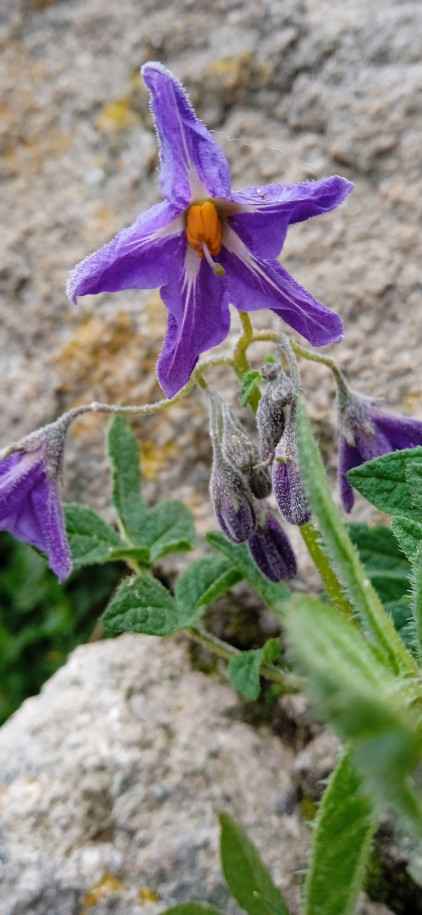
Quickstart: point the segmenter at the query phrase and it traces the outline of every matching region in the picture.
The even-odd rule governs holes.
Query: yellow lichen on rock
[[[98,883],[85,893],[83,900],[83,907],[81,915],[87,915],[89,909],[93,907],[102,899],[106,896],[124,889],[124,884],[110,873],[106,873]]]
[[[118,99],[111,100],[105,104],[96,119],[96,125],[101,131],[108,132],[120,132],[129,130],[140,122],[140,115],[133,107],[133,91],[130,91]]]

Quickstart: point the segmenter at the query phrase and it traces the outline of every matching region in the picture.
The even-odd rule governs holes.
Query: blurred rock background
[[[285,268],[320,300],[340,314],[347,330],[344,342],[330,349],[358,391],[383,398],[386,407],[422,418],[420,375],[421,348],[422,70],[420,51],[422,8],[418,2],[359,0],[341,4],[333,0],[173,0],[57,0],[0,0],[0,306],[3,329],[0,337],[2,444],[15,439],[75,404],[92,400],[143,402],[161,397],[154,371],[167,317],[157,293],[132,292],[81,299],[76,309],[64,297],[66,276],[74,264],[159,200],[157,147],[139,67],[148,59],[160,59],[182,80],[200,117],[213,129],[231,164],[234,186],[310,179],[338,173],[355,182],[355,191],[344,206],[326,216],[291,228],[281,257]],[[168,840],[171,811],[159,796],[145,804],[143,794],[162,755],[175,677],[181,677],[181,703],[189,706],[175,746],[185,748],[194,721],[207,721],[212,732],[225,734],[232,701],[222,686],[189,671],[183,652],[163,642],[149,656],[150,641],[125,636],[113,655],[110,642],[88,647],[3,729],[0,741],[4,782],[1,915],[102,915],[107,912],[154,915],[172,901],[198,897],[206,861],[212,861],[208,898],[225,905],[216,865],[216,816],[223,805],[241,818],[242,799],[226,774],[237,761],[224,747],[225,736],[207,745],[198,767],[205,774],[213,758],[222,778],[215,790],[204,775],[194,780],[180,750],[170,760],[176,774],[159,776],[168,795],[177,794],[178,779],[185,780],[181,820]],[[207,495],[210,458],[205,407],[199,393],[169,413],[137,422],[148,498],[175,496],[188,500],[201,531],[213,524]],[[249,786],[255,770],[267,785],[249,800],[245,824],[295,906],[308,831],[297,809],[280,827],[289,780],[295,781],[295,755],[267,735],[264,754],[250,725],[237,735],[252,763],[243,780]],[[64,494],[108,515],[108,481],[103,451],[104,421],[90,416],[74,425],[69,437]],[[302,383],[331,468],[335,465],[333,385],[323,368],[305,365]],[[139,699],[150,683],[153,696],[148,706],[149,758],[137,730],[145,726]],[[287,772],[273,815],[267,810],[280,768]],[[171,672],[163,692],[153,659]],[[185,698],[197,690],[205,697],[201,712]],[[255,324],[268,328],[269,316],[260,313]],[[162,726],[155,728],[157,704],[163,711]],[[48,788],[53,770],[59,771],[56,786]],[[216,374],[216,385],[225,390],[226,378]],[[75,804],[66,804],[68,790],[74,791]],[[233,335],[240,327],[233,313]],[[260,828],[269,816],[272,828]]]

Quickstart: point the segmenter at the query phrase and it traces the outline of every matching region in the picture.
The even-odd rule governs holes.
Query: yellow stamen
[[[208,249],[209,255],[216,256],[220,253],[221,247],[222,227],[215,204],[210,201],[205,201],[204,203],[198,204],[194,204],[189,208],[187,216],[187,227],[186,232],[188,242],[197,252],[201,258],[206,257],[205,248]]]

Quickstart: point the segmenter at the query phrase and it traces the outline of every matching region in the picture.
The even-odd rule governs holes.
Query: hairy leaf
[[[175,589],[175,595],[178,607],[179,620],[187,626],[191,625],[199,619],[205,607],[228,590],[241,579],[240,573],[225,559],[217,557],[197,559],[178,577]]]
[[[105,625],[114,631],[122,632],[127,631],[152,635],[163,636],[170,634],[180,629],[176,602],[168,590],[158,581],[148,575],[141,575],[127,579],[123,582],[107,607],[102,619]]]
[[[171,500],[160,503],[148,510],[143,521],[142,529],[136,539],[136,546],[146,546],[150,549],[151,560],[155,561],[170,553],[186,551],[191,550],[195,542],[195,534],[192,516],[186,505],[179,500]]]
[[[260,371],[250,370],[243,377],[241,383],[241,388],[239,397],[241,406],[245,407],[258,396],[259,398],[260,394],[258,383],[261,379]]]
[[[228,665],[229,674],[234,687],[249,701],[253,701],[258,698],[260,691],[260,669],[263,662],[263,648],[243,651],[231,658]]]
[[[353,915],[370,851],[375,822],[371,806],[362,792],[361,780],[348,754],[341,758],[330,779],[322,799],[315,822],[308,870],[304,885],[303,904],[303,915]]]
[[[414,478],[415,472],[420,477],[420,467],[422,456],[422,447],[415,448],[392,452],[365,463],[349,471],[347,476],[351,484],[374,505],[380,510],[389,514],[409,517],[417,521],[422,519],[422,506],[414,488]],[[412,472],[412,464],[418,465]]]
[[[108,452],[111,465],[113,485],[112,498],[124,532],[130,541],[135,541],[141,529],[146,509],[145,503],[141,496],[141,482],[139,448],[136,439],[130,428],[128,421],[124,416],[115,416],[111,421],[108,432]]]
[[[372,527],[362,523],[348,524],[348,530],[352,541],[358,549],[360,557],[367,571],[371,581],[383,603],[397,600],[403,596],[409,589],[411,566],[399,546],[395,537],[390,529],[381,525]]]
[[[421,738],[413,710],[404,708],[399,693],[411,680],[396,677],[388,671],[351,621],[341,618],[327,605],[313,598],[304,597],[296,600],[285,624],[294,655],[301,670],[308,676],[310,694],[315,705],[327,720],[334,724],[342,737],[351,742],[353,757],[363,781],[365,789],[379,808],[392,805],[397,812],[418,834],[422,836],[422,804],[410,778],[422,753]]]
[[[281,893],[277,888],[254,846],[240,825],[230,818],[228,814],[220,814],[221,836],[220,848],[224,875],[232,894],[240,906],[250,915],[263,915],[267,911],[274,911],[280,915],[289,915],[287,906]]]
[[[314,438],[302,398],[298,402],[297,421],[297,437],[301,472],[309,501],[317,520],[325,551],[335,572],[344,588],[364,630],[383,654],[385,664],[393,671],[403,670],[412,675],[416,675],[416,665],[397,633],[391,620],[387,615],[376,592],[372,586],[365,569],[343,523],[340,513],[333,501],[318,447]]]
[[[422,541],[422,523],[413,520],[402,516],[392,518],[392,530],[398,541],[401,548],[411,562],[414,562],[419,546]]]
[[[102,518],[87,507],[72,503],[64,504],[64,510],[67,532],[73,560],[75,567],[107,562],[118,557],[113,555],[114,551],[124,549],[125,543],[114,529],[104,522]]]

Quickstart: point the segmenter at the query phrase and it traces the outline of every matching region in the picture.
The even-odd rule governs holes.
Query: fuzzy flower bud
[[[268,497],[271,492],[271,476],[268,467],[263,466],[257,465],[251,467],[247,473],[247,480],[252,493],[258,499],[263,499]]]
[[[210,406],[210,429],[213,452],[213,461],[210,484],[210,496],[218,522],[223,532],[230,541],[237,543],[247,540],[252,535],[256,525],[256,518],[252,494],[243,475],[232,466],[223,453],[221,444],[224,432],[223,413],[223,401],[213,392],[209,392]]]
[[[263,574],[271,581],[277,582],[294,577],[297,570],[296,559],[288,537],[275,517],[269,505],[265,505],[265,509],[259,518],[255,532],[248,542],[249,549],[254,562]]]
[[[69,419],[65,417],[36,431],[4,450],[0,459],[0,530],[7,530],[17,539],[36,547],[47,554],[50,566],[62,583],[69,575],[72,569],[72,562],[65,527],[64,516],[59,494],[59,476],[61,471],[65,440]]]
[[[218,522],[223,532],[231,542],[239,543],[249,539],[253,533],[256,523],[256,518],[251,495],[240,475],[219,455],[214,452],[214,458],[210,486],[210,496]]]
[[[241,424],[234,415],[225,401],[221,400],[222,421],[223,425],[222,438],[222,453],[232,466],[244,474],[251,491],[258,499],[266,498],[271,493],[271,480],[267,468],[258,465],[259,457],[256,446],[251,442]]]
[[[310,520],[311,512],[306,497],[300,475],[298,460],[296,440],[296,408],[292,407],[288,424],[281,439],[276,448],[272,471],[272,482],[274,493],[280,513],[287,522],[294,525],[304,525]]]
[[[256,450],[239,421],[235,416],[226,402],[221,399],[222,421],[223,425],[222,436],[222,452],[229,462],[237,469],[246,473],[257,458]]]
[[[288,404],[294,402],[297,396],[297,390],[291,379],[282,371],[277,370],[275,366],[270,364],[263,367],[262,371],[263,377],[269,380],[268,386],[261,398],[257,410],[256,419],[259,437],[260,455],[262,461],[272,461],[274,450],[283,433],[285,425],[284,407]]]

